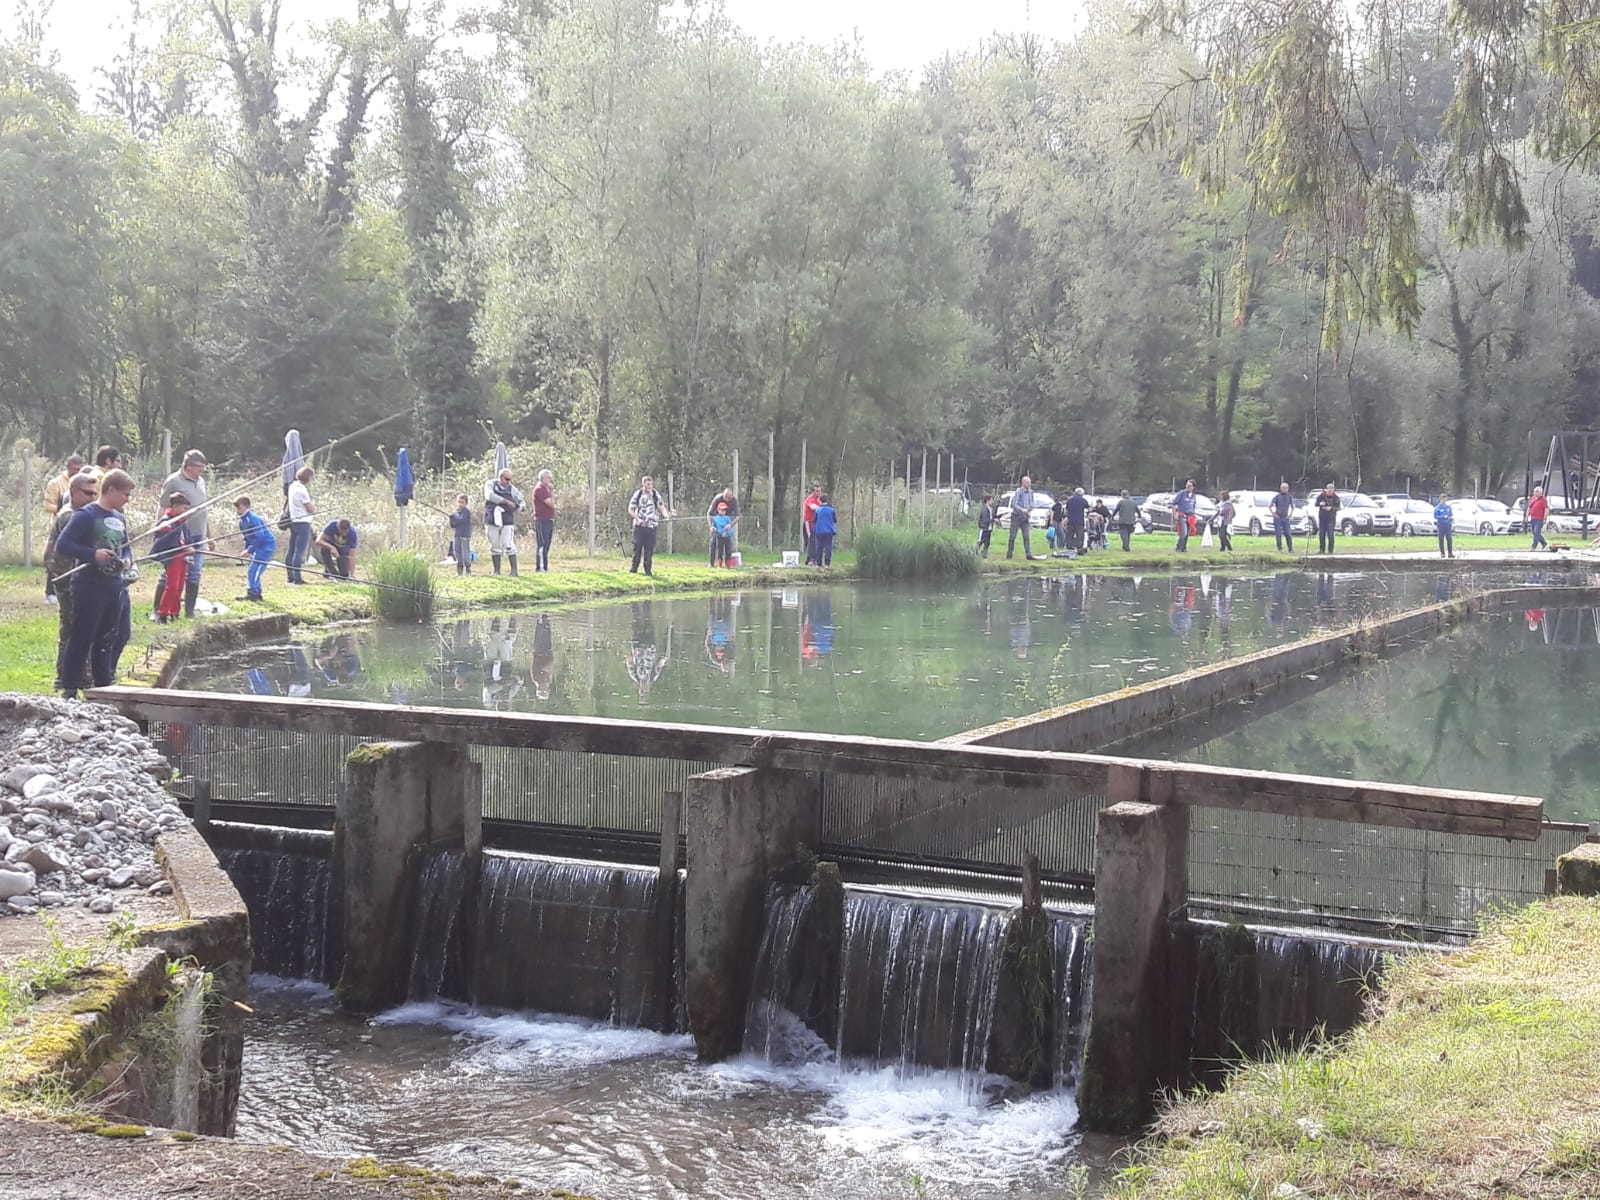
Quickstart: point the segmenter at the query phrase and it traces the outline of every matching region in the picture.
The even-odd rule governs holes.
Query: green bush
[[[971,534],[953,531],[926,533],[902,526],[869,526],[860,531],[856,543],[858,574],[865,579],[894,579],[959,580],[977,577],[980,567]]]
[[[419,621],[429,619],[433,612],[436,595],[435,583],[428,563],[413,553],[401,551],[384,551],[374,561],[371,579],[374,609],[381,619],[395,621]]]

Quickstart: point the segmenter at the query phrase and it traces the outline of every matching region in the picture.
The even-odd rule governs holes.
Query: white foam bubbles
[[[373,1020],[373,1025],[424,1025],[445,1029],[474,1044],[461,1065],[507,1072],[541,1064],[564,1068],[653,1056],[685,1056],[693,1052],[692,1040],[686,1036],[665,1034],[645,1029],[614,1027],[579,1018],[527,1013],[486,1013],[442,1002],[413,1002],[381,1014]]]

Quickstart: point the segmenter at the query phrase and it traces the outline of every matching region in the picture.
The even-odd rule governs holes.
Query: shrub
[[[402,551],[385,551],[375,559],[371,576],[374,609],[380,618],[393,621],[426,620],[432,616],[436,594],[435,585],[428,562],[414,554]]]
[[[868,526],[859,533],[856,544],[858,572],[863,578],[953,580],[973,578],[979,574],[980,564],[969,534],[951,531],[928,533],[901,526]]]

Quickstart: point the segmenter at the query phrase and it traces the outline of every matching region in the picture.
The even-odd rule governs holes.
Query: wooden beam
[[[1043,752],[961,744],[464,709],[383,705],[351,701],[243,696],[187,691],[115,687],[92,690],[88,698],[111,705],[136,720],[337,734],[361,737],[633,756],[794,771],[819,771],[975,786],[1065,790],[1159,803],[1174,803],[1523,840],[1537,839],[1544,809],[1539,798],[1406,786],[1096,755]]]

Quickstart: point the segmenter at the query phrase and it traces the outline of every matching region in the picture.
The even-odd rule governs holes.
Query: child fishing
[[[152,548],[152,557],[164,565],[165,579],[156,610],[156,620],[163,625],[176,619],[182,610],[185,581],[197,538],[186,519],[191,506],[189,498],[181,492],[173,491],[167,496],[167,504],[156,527]]]
[[[467,493],[459,493],[457,497],[457,510],[449,516],[452,539],[452,555],[455,561],[458,576],[471,573],[471,552],[472,514]]]
[[[234,502],[240,533],[250,561],[247,570],[247,590],[244,600],[262,601],[262,582],[266,567],[272,562],[276,548],[275,536],[265,520],[253,511],[250,495],[241,495]]]

